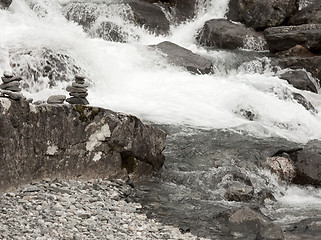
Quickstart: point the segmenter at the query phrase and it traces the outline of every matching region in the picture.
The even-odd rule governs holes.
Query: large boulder
[[[6,9],[11,5],[12,1],[13,0],[0,0],[0,9]]]
[[[316,93],[318,93],[317,87],[315,85],[308,75],[306,71],[300,70],[290,70],[280,75],[280,78],[285,80],[290,84],[294,86],[295,88],[303,90],[310,91]]]
[[[0,161],[1,165],[0,174],[0,191],[38,179],[49,177],[76,178],[111,178],[120,177],[125,178],[129,177],[137,178],[158,169],[163,165],[164,159],[162,152],[165,146],[165,140],[166,134],[162,131],[153,127],[145,125],[134,116],[119,114],[105,109],[79,105],[42,105],[36,106],[24,101],[15,101],[5,98],[0,98]]]
[[[32,49],[12,49],[9,51],[10,63],[14,75],[23,77],[22,86],[25,90],[32,92],[40,91],[44,88],[47,88],[56,85],[56,82],[63,81],[70,81],[74,78],[75,74],[81,74],[86,75],[84,71],[77,65],[74,59],[70,56],[66,54],[61,52],[57,52],[47,48],[36,48]]]
[[[309,184],[317,186],[321,186],[321,154],[319,153],[306,150],[302,150],[292,155],[291,158],[292,158],[297,170],[296,175],[297,176],[293,179],[293,183],[304,185]]]
[[[206,21],[197,38],[200,44],[204,46],[215,47],[227,49],[246,48],[253,50],[264,50],[267,48],[265,42],[263,34],[256,31],[252,29],[240,24],[236,24],[224,19],[211,19],[213,20]]]
[[[264,29],[268,27],[277,26],[281,25],[283,23],[290,17],[297,12],[299,7],[298,0],[231,0],[229,4],[230,8],[229,12],[227,14],[228,19],[235,21],[239,21],[243,23],[247,26],[256,29]]]
[[[146,3],[138,0],[139,1],[133,0],[127,0],[128,4],[131,8],[133,12],[134,21],[141,26],[152,32],[156,33],[157,35],[162,34],[166,34],[170,31],[170,26],[169,22],[161,8],[156,5],[150,3]]]
[[[186,68],[189,71],[193,73],[200,74],[207,74],[212,72],[212,62],[201,56],[193,53],[193,52],[189,50],[179,46],[171,42],[167,41],[166,41],[159,44],[150,46],[151,49],[154,49],[160,51],[166,58],[168,62],[174,65]]]
[[[275,27],[269,28],[264,31],[265,37],[268,44],[271,52],[277,52],[286,50],[291,48],[297,45],[301,45],[315,53],[321,52],[321,24],[303,24],[305,25],[293,26],[285,26]]]
[[[289,25],[295,25],[308,24],[312,23],[321,24],[321,2],[319,1],[317,2],[315,2],[302,9],[289,19]]]

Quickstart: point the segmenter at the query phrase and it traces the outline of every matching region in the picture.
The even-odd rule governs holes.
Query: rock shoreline
[[[0,239],[31,239],[42,240],[71,239],[75,240],[90,239],[111,239],[115,240],[138,239],[158,239],[205,240],[205,238],[199,238],[189,233],[183,235],[179,229],[172,226],[168,226],[147,218],[145,214],[141,213],[142,206],[138,203],[130,202],[126,199],[133,189],[130,185],[121,180],[111,181],[100,179],[87,181],[51,179],[45,179],[38,182],[33,182],[17,189],[0,195]]]

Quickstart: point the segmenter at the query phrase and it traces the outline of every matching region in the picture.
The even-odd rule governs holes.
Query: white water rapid
[[[14,0],[8,11],[0,11],[1,30],[0,35],[0,73],[11,68],[9,64],[9,52],[21,48],[30,49],[44,47],[70,55],[92,80],[88,98],[91,104],[136,115],[144,120],[165,124],[187,125],[204,128],[226,128],[245,131],[260,137],[280,136],[293,141],[304,142],[313,139],[321,139],[321,113],[312,113],[293,100],[287,97],[290,91],[299,92],[312,102],[318,112],[321,111],[321,99],[320,95],[297,90],[279,78],[267,68],[262,66],[268,64],[264,59],[258,60],[231,70],[225,68],[233,59],[234,53],[218,50],[207,51],[196,44],[195,36],[206,20],[224,17],[227,7],[227,0],[200,1],[199,10],[196,18],[192,21],[176,26],[171,26],[171,32],[169,36],[154,36],[143,29],[133,25],[124,19],[126,9],[110,9],[113,13],[108,19],[123,25],[128,34],[128,43],[117,43],[89,37],[76,23],[68,22],[61,13],[61,5],[70,2],[66,0]],[[156,44],[164,40],[168,40],[209,58],[218,63],[215,67],[215,73],[210,75],[194,75],[180,68],[167,64],[165,59],[155,52],[148,50],[147,45]],[[36,100],[46,100],[49,94],[61,93],[65,94],[66,82],[49,89],[45,78],[40,89],[25,91],[25,95]],[[242,109],[249,110],[256,115],[254,122],[248,120],[237,113]]]

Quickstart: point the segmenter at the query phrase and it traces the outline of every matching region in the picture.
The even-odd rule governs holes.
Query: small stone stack
[[[88,96],[87,87],[88,89],[88,84],[85,83],[85,77],[81,75],[76,75],[75,78],[75,82],[72,83],[72,86],[68,86],[66,89],[71,97],[66,99],[67,102],[71,104],[78,104],[85,105],[89,104],[88,100],[85,98]]]
[[[11,72],[5,71],[3,75],[3,77],[1,77],[3,83],[1,84],[0,85],[0,92],[2,96],[7,97],[13,100],[19,100],[25,97],[21,94],[20,81],[23,79],[20,77],[15,77]]]

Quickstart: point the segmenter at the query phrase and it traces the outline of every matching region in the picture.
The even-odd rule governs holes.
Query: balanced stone
[[[3,74],[4,77],[8,78],[12,78],[13,76],[12,72],[7,71],[6,70]]]
[[[3,82],[3,83],[7,83],[15,81],[20,81],[23,79],[20,77],[4,77],[6,76],[2,77],[1,78]]]
[[[69,92],[72,93],[86,93],[87,91],[88,90],[84,87],[75,87],[69,86],[65,89]]]
[[[68,95],[78,98],[84,98],[88,96],[88,93],[87,92],[83,93],[80,93],[72,92]]]
[[[7,95],[10,99],[15,100],[25,99],[25,97],[20,93],[14,92],[7,90],[3,90],[1,91],[6,97]]]
[[[11,82],[0,84],[0,88],[3,89],[7,89],[13,87],[19,87],[20,83],[18,81],[15,81]]]
[[[89,104],[88,100],[86,98],[82,98],[73,97],[66,99],[67,102],[71,104],[78,104],[85,105]]]
[[[85,86],[85,88],[89,87],[89,85],[84,83],[80,84],[76,82],[73,82],[72,85],[72,87],[84,88]]]
[[[49,97],[47,101],[48,104],[61,104],[66,100],[66,96],[64,95],[53,95]]]

